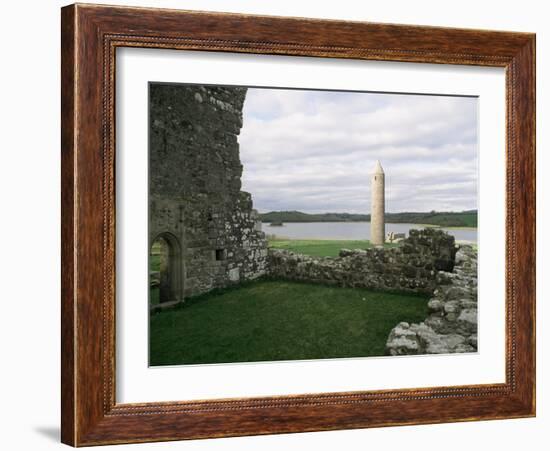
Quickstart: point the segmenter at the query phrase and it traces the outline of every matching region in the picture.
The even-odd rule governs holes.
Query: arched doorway
[[[175,236],[169,233],[162,233],[157,236],[151,244],[149,264],[150,268],[150,303],[152,304],[179,301],[183,299],[183,284],[181,254],[181,248],[179,242]]]

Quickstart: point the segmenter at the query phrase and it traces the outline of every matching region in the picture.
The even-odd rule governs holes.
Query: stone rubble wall
[[[389,355],[432,354],[477,352],[477,252],[470,246],[462,245],[456,254],[454,270],[450,273],[439,272],[438,279],[438,285],[428,303],[428,307],[431,313],[425,321],[419,324],[400,323],[390,332],[386,345],[386,350]]]
[[[378,290],[422,293],[431,294],[438,285],[441,271],[453,271],[456,250],[454,237],[438,229],[427,228],[422,230],[412,230],[401,246],[393,248],[376,248],[348,250],[341,250],[339,257],[312,257],[283,250],[269,249],[268,256],[268,275],[277,278],[350,287],[358,287]]]
[[[238,138],[242,125],[242,111],[247,89],[238,87],[162,84],[150,84],[149,225],[150,247],[159,236],[169,236],[173,246],[177,243],[181,272],[181,298],[196,295],[237,282],[253,279],[265,275],[267,260],[267,243],[249,193],[241,191],[241,178],[243,167],[240,160]]]

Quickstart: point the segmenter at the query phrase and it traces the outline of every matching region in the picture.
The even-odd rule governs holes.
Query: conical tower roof
[[[384,173],[383,169],[379,160],[377,160],[373,173],[374,174],[384,174]]]

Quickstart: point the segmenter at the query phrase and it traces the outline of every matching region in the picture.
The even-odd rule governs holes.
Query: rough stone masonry
[[[397,291],[430,294],[437,288],[441,271],[453,271],[456,248],[454,237],[436,229],[428,228],[421,230],[411,230],[409,236],[398,248],[341,249],[339,257],[314,257],[298,254],[283,250],[269,249],[268,273],[271,277],[350,287],[356,287],[387,291]]]
[[[391,355],[426,354],[456,353],[473,352],[477,351],[477,304],[477,252],[470,246],[462,245],[456,254],[454,270],[450,273],[440,273],[437,287],[428,303],[428,307],[431,313],[425,321],[419,324],[400,323],[391,331],[386,344],[386,351]]]
[[[149,248],[159,239],[168,250],[168,261],[162,270],[166,273],[158,279],[166,286],[160,288],[164,298],[160,302],[177,301],[237,282],[256,278],[266,273],[267,243],[249,193],[241,191],[241,176],[243,168],[240,160],[238,138],[242,125],[242,109],[247,89],[238,87],[150,84],[149,227]]]

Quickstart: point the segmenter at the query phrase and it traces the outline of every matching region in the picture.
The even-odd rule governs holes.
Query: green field
[[[167,365],[333,358],[377,356],[384,355],[385,342],[391,329],[401,321],[420,322],[427,316],[427,298],[422,296],[373,292],[365,289],[343,288],[294,282],[263,280],[245,284],[239,287],[212,292],[189,300],[180,308],[160,312],[150,317],[150,365]]]
[[[149,265],[150,271],[160,271],[160,254],[156,253],[149,256]],[[159,290],[158,286],[154,287],[150,287],[150,300],[149,298],[150,305],[155,305],[159,303]]]
[[[369,240],[287,240],[275,238],[276,239],[269,239],[269,247],[277,249],[282,249],[291,251],[296,253],[308,255],[316,257],[337,257],[341,249],[365,249],[373,247]],[[393,247],[398,246],[398,244],[386,244],[385,247]]]

